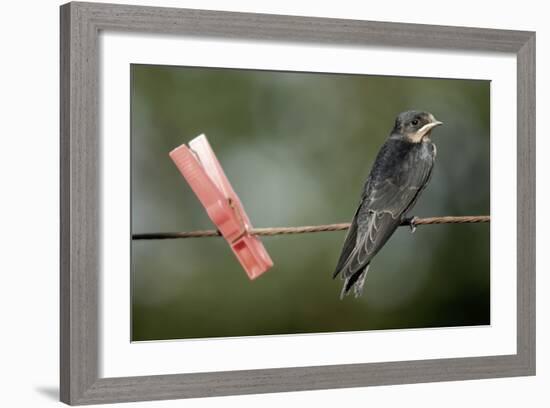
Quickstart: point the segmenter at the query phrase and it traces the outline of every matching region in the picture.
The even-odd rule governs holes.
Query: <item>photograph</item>
[[[490,216],[490,144],[491,80],[431,78],[316,72],[299,72],[207,67],[130,64],[131,141],[131,342],[278,335],[323,334],[377,330],[426,329],[491,325],[490,228],[489,222],[436,223],[442,217]],[[251,280],[224,237],[199,235],[186,238],[134,239],[141,234],[217,230],[204,207],[169,155],[180,146],[185,145],[202,134],[208,142],[254,228],[280,228],[285,230],[258,237],[273,265]],[[311,230],[296,230],[302,226],[317,226]],[[200,154],[192,153],[200,164]]]
[[[43,44],[34,60],[56,59],[58,82],[39,78],[51,73],[20,60],[20,49],[13,60],[33,90],[55,88],[60,104],[50,97],[36,120],[17,120],[18,127],[32,124],[39,139],[24,148],[6,150],[24,165],[29,181],[18,184],[20,192],[39,190],[32,200],[13,193],[14,202],[35,207],[42,188],[56,194],[59,240],[46,240],[42,253],[58,256],[58,277],[32,286],[31,296],[56,309],[58,330],[33,350],[49,361],[32,361],[37,396],[55,395],[68,406],[158,401],[162,404],[212,400],[216,405],[223,396],[257,405],[281,405],[279,396],[323,402],[364,399],[392,406],[421,400],[423,406],[436,406],[449,395],[466,396],[488,406],[498,401],[522,405],[525,394],[537,399],[546,379],[539,376],[536,263],[536,88],[537,45],[544,27],[517,7],[513,22],[481,4],[455,12],[432,6],[429,13],[411,13],[411,7],[388,5],[383,13],[370,7],[292,8],[218,7],[70,2],[55,9],[59,27],[51,33],[59,54]],[[36,165],[53,147],[58,189],[37,181],[46,167]],[[46,113],[59,127],[59,144],[42,137]],[[29,317],[44,313],[29,303]],[[10,371],[21,372],[21,361],[14,361]],[[39,326],[57,327],[42,316]],[[27,106],[28,92],[16,90]],[[515,383],[523,392],[508,392]],[[37,229],[17,227],[24,234]],[[10,305],[22,303],[7,296]]]

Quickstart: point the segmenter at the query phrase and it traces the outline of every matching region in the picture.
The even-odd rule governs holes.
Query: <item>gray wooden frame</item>
[[[60,393],[62,401],[69,404],[85,404],[321,389],[531,375],[535,375],[535,33],[531,32],[302,17],[87,3],[69,3],[61,7],[61,193],[60,362]],[[117,378],[100,378],[98,341],[99,257],[100,238],[99,223],[99,168],[100,158],[98,126],[98,35],[101,30],[200,36],[356,45],[373,45],[515,53],[517,57],[517,109],[518,117],[517,140],[517,209],[518,213],[517,270],[517,354],[498,356],[272,369]]]

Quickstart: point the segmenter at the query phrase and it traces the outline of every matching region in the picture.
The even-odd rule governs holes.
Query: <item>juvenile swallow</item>
[[[378,153],[369,175],[364,185],[359,204],[350,226],[334,273],[333,278],[340,274],[345,281],[341,293],[341,299],[353,288],[356,297],[361,295],[366,277],[371,261],[406,217],[430,179],[436,156],[436,146],[430,139],[432,130],[442,124],[431,113],[418,111],[405,111],[397,116],[393,129]]]

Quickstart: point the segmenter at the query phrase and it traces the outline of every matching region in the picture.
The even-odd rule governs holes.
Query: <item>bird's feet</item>
[[[418,218],[419,217],[414,216],[412,217],[408,217],[404,219],[404,224],[409,226],[411,230],[411,234],[415,232],[417,227],[416,222]]]

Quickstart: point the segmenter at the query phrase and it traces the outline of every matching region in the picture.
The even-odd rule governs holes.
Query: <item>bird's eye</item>
[[[411,122],[413,126],[417,126],[419,123],[419,122],[417,119],[413,119],[415,120],[411,120],[413,121]]]

